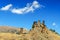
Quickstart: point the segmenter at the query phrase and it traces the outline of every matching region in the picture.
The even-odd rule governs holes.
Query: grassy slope
[[[50,35],[55,38],[53,39],[55,40],[60,40],[60,36],[50,31]]]
[[[0,32],[0,40],[29,40],[27,38],[33,37],[30,35],[33,35],[34,37],[35,38],[39,36],[39,38],[43,38],[43,40],[46,39],[44,40],[48,40],[48,38],[43,37],[47,35],[45,33],[41,34],[43,33],[40,33],[40,29],[38,28],[34,29],[36,30],[29,31],[31,32],[27,34],[23,34],[19,35],[14,33],[4,33]],[[60,40],[60,36],[59,36],[56,34],[48,30],[48,34],[47,34],[49,38],[49,40],[53,38],[55,40]],[[50,39],[50,37],[51,37],[51,38]]]
[[[19,40],[19,35],[10,33],[0,33],[0,40]]]

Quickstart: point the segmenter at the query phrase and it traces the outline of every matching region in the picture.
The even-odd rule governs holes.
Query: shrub
[[[55,31],[56,30],[50,29],[50,31],[51,31],[59,35],[60,35],[60,34]]]
[[[50,31],[55,32],[55,30],[51,29],[50,30]]]

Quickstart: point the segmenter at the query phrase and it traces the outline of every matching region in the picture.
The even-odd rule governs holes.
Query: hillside
[[[46,26],[44,20],[41,24],[40,21],[36,22],[36,20],[33,24],[32,29],[29,31],[26,30],[21,28],[17,28],[7,27],[0,27],[0,40],[60,40],[60,36],[49,30]],[[17,31],[16,30],[20,33],[15,33]],[[13,33],[12,32],[12,31],[15,32]],[[15,31],[13,31],[13,30],[15,30]],[[2,31],[3,30],[5,31]],[[8,30],[10,31],[7,31]]]
[[[5,33],[21,33],[19,32],[23,29],[23,33],[29,32],[25,29],[22,28],[17,28],[9,26],[0,26],[0,32]]]

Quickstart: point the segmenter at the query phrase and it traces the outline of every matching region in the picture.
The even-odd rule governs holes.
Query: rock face
[[[47,31],[46,26],[44,20],[41,24],[40,22],[39,19],[37,23],[36,20],[33,24],[33,28],[32,26],[33,29],[32,30],[36,29],[35,30],[37,29],[38,30],[37,28],[39,28],[39,29],[41,33],[45,32],[43,33],[47,32],[46,29]]]

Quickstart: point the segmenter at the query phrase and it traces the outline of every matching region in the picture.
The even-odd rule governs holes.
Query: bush
[[[55,32],[55,30],[51,29],[50,30],[50,31]]]
[[[18,32],[17,30],[16,34],[20,34],[19,30]]]
[[[55,31],[56,30],[50,29],[50,31],[54,32],[59,35],[60,35],[60,34]]]

